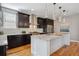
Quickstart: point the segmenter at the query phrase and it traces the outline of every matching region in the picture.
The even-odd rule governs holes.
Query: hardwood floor
[[[53,56],[79,56],[79,43],[75,42],[73,42],[75,43],[71,42],[70,46],[60,48],[59,50],[52,54],[50,55]]]
[[[79,43],[73,42],[71,42],[70,46],[60,48],[59,50],[52,54],[50,55],[53,56],[79,56]],[[9,50],[7,52],[7,56],[31,56],[31,46],[29,45],[25,45],[23,46]]]
[[[31,56],[31,45],[29,44],[27,45],[26,45],[19,47],[8,50],[7,51],[7,56]]]

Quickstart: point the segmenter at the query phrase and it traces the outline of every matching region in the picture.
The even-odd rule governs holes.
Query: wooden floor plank
[[[7,56],[31,56],[31,45],[29,44],[27,45],[26,45],[19,47],[7,50]]]
[[[59,50],[49,56],[79,56],[79,43],[75,42],[71,42],[70,45],[70,46],[60,48]],[[7,56],[31,56],[31,45],[29,44],[30,45],[26,45],[12,49],[8,50],[7,52]]]

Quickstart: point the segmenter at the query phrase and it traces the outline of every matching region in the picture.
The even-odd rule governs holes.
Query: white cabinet
[[[3,23],[3,17],[2,14],[3,16],[2,12],[2,8],[0,3],[0,27],[2,27]]]
[[[70,43],[70,34],[65,34],[63,38],[63,40],[65,40],[63,44],[70,45],[69,41]]]
[[[36,38],[32,37],[31,40],[31,52],[33,56],[46,56],[50,55],[50,50],[49,51],[48,48],[51,49],[50,48],[49,44],[50,45],[49,41],[43,40],[39,38],[34,37]]]
[[[37,56],[48,56],[53,53],[57,51],[59,49],[65,45],[70,45],[70,34],[62,34],[61,36],[53,35],[54,34],[49,35],[45,34],[47,35],[32,35],[31,38],[31,51],[32,55]]]
[[[3,28],[16,28],[16,24],[17,20],[16,22],[17,17],[17,13],[12,10],[6,9],[4,7],[3,12]]]

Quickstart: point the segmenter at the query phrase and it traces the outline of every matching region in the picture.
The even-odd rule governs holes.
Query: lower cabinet
[[[30,44],[31,40],[30,35],[28,34],[24,35],[11,35],[7,36],[8,42],[8,49],[14,48],[20,46],[27,44]]]
[[[31,36],[29,35],[22,35],[22,41],[23,43],[21,44],[30,44],[31,42]]]
[[[6,56],[6,45],[2,45],[4,46],[0,46],[0,56]]]

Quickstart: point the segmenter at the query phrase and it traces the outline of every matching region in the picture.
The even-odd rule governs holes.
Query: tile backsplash
[[[29,34],[30,30],[29,28],[17,28],[11,29],[13,28],[9,29],[11,28],[1,28],[0,31],[3,31],[5,35],[6,34],[19,34],[23,32],[21,31],[26,31],[27,34],[28,32]],[[43,32],[43,29],[38,29],[35,31],[39,32]]]

